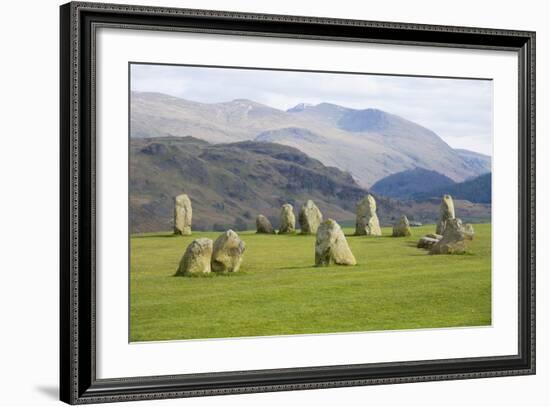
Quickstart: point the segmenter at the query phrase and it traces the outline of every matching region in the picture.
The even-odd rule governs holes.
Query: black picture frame
[[[73,2],[60,6],[60,147],[61,151],[60,180],[60,399],[66,403],[77,404],[305,389],[533,374],[535,370],[535,32],[352,20],[121,5]],[[518,297],[519,309],[519,348],[517,354],[507,356],[330,366],[199,374],[103,379],[96,379],[95,308],[95,98],[94,41],[95,29],[101,26],[113,26],[136,30],[168,30],[275,37],[331,40],[514,51],[519,56],[519,165],[518,169],[519,229]]]

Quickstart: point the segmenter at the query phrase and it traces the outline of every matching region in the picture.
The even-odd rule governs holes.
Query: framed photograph
[[[61,273],[60,278],[61,400],[75,404],[534,374],[535,370],[535,33],[520,31],[72,2],[61,7]]]

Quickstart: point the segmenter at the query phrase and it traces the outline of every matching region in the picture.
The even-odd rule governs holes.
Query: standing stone
[[[455,218],[455,212],[453,198],[449,195],[444,195],[441,202],[440,209],[440,218],[436,228],[436,234],[443,235],[448,221]]]
[[[392,236],[395,237],[401,237],[410,236],[411,234],[410,225],[408,219],[404,214],[400,219],[393,227],[393,231]]]
[[[442,239],[435,244],[430,251],[430,254],[460,254],[464,253],[466,248],[465,244],[465,240],[470,240],[474,237],[469,231],[465,230],[460,219],[457,218],[453,219],[448,219]]]
[[[182,194],[175,197],[174,214],[174,233],[182,235],[191,235],[192,209],[191,202],[187,194]]]
[[[302,234],[315,234],[320,224],[323,220],[322,213],[312,200],[308,200],[301,208],[299,215],[299,222]]]
[[[259,215],[258,215],[256,219],[256,223],[257,233],[262,234],[272,234],[276,232],[273,228],[271,223],[268,218],[261,214]]]
[[[348,245],[346,238],[339,224],[330,218],[319,225],[316,236],[315,253],[315,266],[328,266],[332,264],[341,265],[356,265],[356,260]]]
[[[213,250],[213,243],[211,239],[205,238],[199,238],[190,243],[180,261],[179,266],[176,272],[176,275],[196,275],[207,274],[211,272],[211,258]]]
[[[234,272],[238,271],[242,262],[243,256],[245,249],[245,244],[233,230],[229,230],[219,236],[214,243],[211,265],[212,270],[216,272]]]
[[[295,222],[296,224],[295,216],[293,212],[293,206],[290,204],[284,204],[281,209],[280,222],[279,234],[290,234],[295,232]]]
[[[381,236],[382,234],[378,218],[376,212],[376,201],[372,195],[368,194],[367,196],[357,203],[356,210],[356,228],[355,235],[366,235]]]

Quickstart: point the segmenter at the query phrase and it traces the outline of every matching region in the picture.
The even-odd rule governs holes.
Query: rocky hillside
[[[442,190],[456,183],[450,178],[435,171],[422,168],[415,168],[415,169],[403,171],[384,178],[375,183],[371,189],[374,193],[387,197],[403,199],[409,199],[416,194],[431,191],[437,188]]]
[[[492,162],[491,157],[486,155],[471,151],[463,149],[454,149],[470,167],[480,174],[484,174],[488,173],[492,171]]]
[[[354,203],[366,193],[355,182],[351,176],[335,168],[328,167],[293,148],[271,143],[246,141],[226,144],[210,144],[202,140],[190,137],[177,138],[132,139],[130,145],[130,207],[132,232],[167,230],[172,228],[173,197],[183,191],[190,196],[193,204],[193,228],[206,230],[232,228],[242,229],[253,227],[256,215],[263,212],[277,226],[281,204],[288,202],[294,205],[296,214],[298,206],[308,199],[314,199],[325,215],[339,219],[353,219]]]
[[[355,217],[355,203],[367,193],[350,175],[336,168],[327,166],[294,148],[274,143],[248,141],[223,144],[211,144],[193,137],[161,137],[130,140],[130,228],[132,233],[172,230],[173,197],[183,192],[189,194],[193,205],[193,229],[198,230],[222,230],[230,227],[238,230],[254,227],[255,218],[258,212],[268,216],[274,225],[278,226],[280,206],[286,202],[293,204],[297,216],[299,206],[308,199],[313,199],[326,217],[331,217],[346,225],[353,224]],[[437,199],[425,202],[400,202],[377,196],[378,212],[382,224],[390,224],[404,212],[412,221],[433,222],[437,218],[439,203]],[[474,218],[487,218],[490,207],[457,202],[457,208],[464,208],[463,216]]]
[[[351,174],[362,188],[369,188],[377,181],[391,174],[420,167],[436,171],[458,182],[481,174],[480,165],[472,165],[473,158],[454,150],[432,131],[398,116],[375,109],[358,110],[327,103],[322,103],[314,106],[301,104],[287,111],[275,109],[250,100],[238,99],[229,102],[208,104],[195,102],[157,93],[147,93],[131,92],[131,138],[144,138],[174,136],[178,137],[191,136],[213,143],[230,143],[248,140],[277,143],[297,148],[307,155],[320,161],[326,166],[336,167]]]

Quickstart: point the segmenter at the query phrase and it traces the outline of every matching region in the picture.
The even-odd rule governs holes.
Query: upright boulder
[[[327,266],[332,264],[341,265],[356,265],[356,260],[348,245],[346,238],[341,228],[338,223],[331,219],[329,219],[321,223],[316,233],[315,256],[315,266]]]
[[[441,202],[440,209],[440,218],[438,223],[436,227],[436,234],[443,235],[445,231],[446,225],[448,221],[455,218],[455,212],[453,198],[449,195],[444,195]]]
[[[234,272],[238,271],[241,265],[245,248],[245,244],[233,230],[228,230],[219,236],[213,244],[213,250],[211,264],[212,271],[219,272]]]
[[[281,209],[280,221],[279,234],[288,234],[295,233],[295,222],[296,224],[295,216],[293,210],[293,206],[290,204],[284,204]]]
[[[441,240],[440,240],[431,247],[430,254],[461,254],[465,252],[466,246],[465,241],[473,239],[473,234],[464,228],[460,219],[456,218],[454,219],[449,219],[446,224],[445,231]]]
[[[176,272],[177,276],[186,275],[201,275],[211,273],[211,260],[213,249],[213,243],[211,239],[205,238],[198,238],[189,244],[180,261],[179,266]]]
[[[256,219],[256,223],[257,233],[262,234],[271,234],[275,233],[275,231],[271,223],[268,218],[261,214],[259,215],[258,215]]]
[[[367,196],[357,203],[356,210],[356,226],[355,235],[366,235],[381,236],[382,232],[380,227],[379,220],[376,213],[376,201],[372,195],[368,194]]]
[[[174,212],[174,233],[182,235],[191,235],[192,213],[192,208],[191,201],[187,194],[182,194],[175,197]]]
[[[409,236],[411,235],[411,231],[410,226],[408,219],[405,215],[402,215],[398,222],[393,226],[393,230],[392,235],[394,237],[402,237]]]
[[[317,231],[319,226],[323,220],[322,213],[312,200],[308,200],[301,208],[299,215],[299,222],[302,234],[315,234]]]

